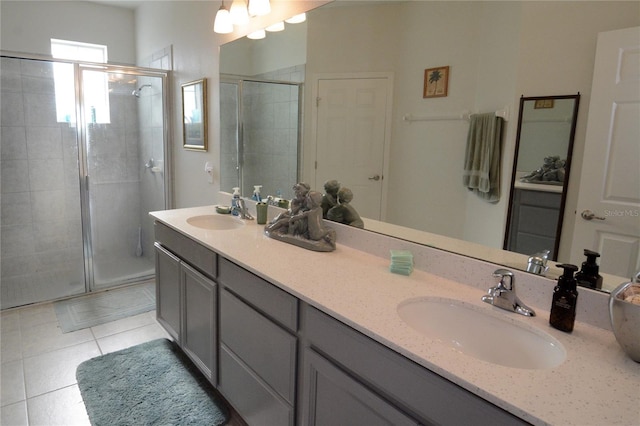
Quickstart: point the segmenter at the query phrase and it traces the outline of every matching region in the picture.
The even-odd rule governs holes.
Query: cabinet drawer
[[[247,271],[228,260],[221,257],[219,264],[219,277],[218,282],[226,287],[245,301],[285,327],[294,332],[297,330],[297,299],[289,294],[257,276]]]
[[[220,339],[230,350],[290,404],[294,403],[296,352],[296,338],[280,327],[247,305],[224,289],[220,293]]]
[[[406,358],[394,351],[312,307],[303,303],[301,328],[310,345],[325,356],[352,373],[362,382],[406,412],[410,413],[424,423],[431,424],[446,424],[503,425],[528,424],[518,418]]]
[[[224,345],[220,346],[220,360],[219,389],[224,397],[230,402],[244,420],[250,425],[257,425],[261,426],[268,425],[293,425],[294,415],[293,408],[280,398],[273,391],[262,385],[252,372],[245,367],[242,362],[226,349]]]
[[[155,240],[187,262],[211,278],[216,278],[217,274],[217,270],[216,253],[185,236],[165,225],[155,221]]]
[[[517,190],[519,193],[520,203],[523,205],[529,205],[549,208],[559,210],[561,206],[562,193],[545,192],[541,191],[524,190],[520,189],[521,190]]]

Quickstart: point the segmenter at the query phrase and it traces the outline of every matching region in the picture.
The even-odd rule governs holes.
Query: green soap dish
[[[217,213],[222,214],[230,214],[231,212],[231,208],[228,206],[215,206],[215,209]]]

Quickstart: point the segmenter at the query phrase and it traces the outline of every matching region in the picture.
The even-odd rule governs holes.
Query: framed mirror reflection
[[[302,113],[299,117],[300,144],[297,153],[299,179],[321,191],[326,178],[336,179],[354,191],[353,205],[364,220],[366,230],[390,235],[525,271],[529,255],[503,250],[510,197],[517,126],[518,105],[521,94],[562,94],[589,93],[593,75],[592,63],[598,29],[590,24],[608,16],[621,28],[631,25],[620,21],[630,18],[637,10],[627,6],[614,9],[602,2],[576,2],[571,17],[566,16],[549,24],[548,15],[564,16],[559,3],[481,2],[376,2],[339,0],[307,12],[307,20],[260,40],[239,38],[220,46],[220,74],[260,77],[295,68],[296,80],[290,80],[282,75],[266,78],[303,83]],[[388,124],[382,168],[372,168],[362,175],[364,184],[383,187],[375,201],[381,203],[380,220],[365,211],[363,192],[334,172],[327,177],[318,172],[323,166],[322,149],[330,153],[321,143],[318,122],[327,99],[320,94],[328,78],[353,79],[355,73],[373,75],[390,74],[391,96],[386,96],[390,117],[375,122]],[[464,119],[409,121],[405,117],[462,117],[471,112],[478,113],[502,110],[506,108],[511,113],[504,130],[500,202],[486,203],[461,185],[460,173],[469,122]],[[564,223],[564,236],[558,250],[558,261],[579,264],[582,250],[590,244],[573,243],[577,192],[583,181],[581,173],[593,174],[590,167],[582,167],[582,155],[574,155],[571,180],[568,185]],[[226,129],[222,122],[221,157],[221,190],[229,194],[238,181],[236,131],[225,144]],[[450,63],[452,75],[447,98],[422,99],[423,70]],[[262,195],[280,195],[290,198],[286,191],[295,181],[269,188],[268,178],[246,178],[242,193],[249,198],[254,184],[264,185]],[[576,129],[576,154],[584,152],[587,111],[583,103]],[[578,36],[582,54],[561,37],[569,29]],[[606,279],[613,287],[623,280],[614,269],[603,267],[608,255],[601,271],[617,275]],[[443,52],[454,52],[459,59],[454,66],[446,59],[432,61]],[[538,110],[552,110],[556,99],[541,99]],[[356,142],[341,145],[339,152],[358,151]],[[551,264],[546,277],[557,278],[560,271]],[[376,28],[375,37],[353,37],[353,34],[369,34],[371,28]],[[247,122],[260,116],[245,108]],[[493,61],[478,62],[478,58],[500,58],[500,67]],[[260,169],[268,164],[269,155],[261,154]],[[250,176],[250,163],[245,160],[243,176]],[[538,37],[536,28],[545,27],[545,37]],[[556,39],[552,50],[546,44],[548,39]],[[221,109],[221,117],[235,109]],[[473,31],[481,27],[487,29],[479,35]],[[353,162],[340,169],[354,169]],[[278,123],[286,115],[277,113]],[[425,45],[424,39],[439,42]],[[568,49],[577,53],[567,58]],[[287,157],[294,162],[294,153]]]
[[[566,190],[569,176],[580,96],[576,95],[537,97],[521,97],[511,183],[504,249],[524,254],[544,256],[556,261],[558,255],[566,196]]]
[[[183,128],[183,147],[190,150],[207,151],[208,147],[207,134],[207,83],[205,78],[182,84],[182,106]]]

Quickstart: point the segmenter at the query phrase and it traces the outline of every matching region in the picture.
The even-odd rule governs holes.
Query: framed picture
[[[541,100],[536,100],[534,104],[534,109],[551,108],[555,107],[554,106],[554,100],[552,99],[539,99]]]
[[[425,69],[424,78],[423,98],[446,97],[448,93],[449,71],[449,65],[440,67]]]
[[[183,147],[190,150],[207,151],[208,146],[207,137],[207,89],[206,78],[182,84],[183,139]]]

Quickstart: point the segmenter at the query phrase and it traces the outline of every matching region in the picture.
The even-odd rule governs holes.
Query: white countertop
[[[217,231],[206,230],[189,225],[185,219],[194,216],[214,213],[213,206],[150,213],[153,217],[199,242],[313,306],[348,324],[368,336],[492,403],[533,424],[580,425],[640,425],[640,365],[626,356],[617,343],[612,332],[577,321],[573,333],[569,334],[551,328],[548,324],[549,312],[536,309],[538,316],[531,318],[502,311],[481,302],[484,291],[476,287],[449,280],[422,270],[416,270],[408,277],[388,272],[389,259],[381,257],[340,244],[340,235],[336,250],[330,253],[314,252],[268,238],[263,233],[263,227],[250,220],[240,229]],[[406,299],[425,296],[457,299],[481,308],[503,313],[505,321],[517,322],[527,327],[535,327],[553,336],[562,343],[567,353],[566,361],[553,369],[533,370],[504,367],[475,359],[425,337],[405,324],[397,313],[397,305]],[[456,262],[455,268],[472,268],[455,255],[442,252],[440,260]]]

